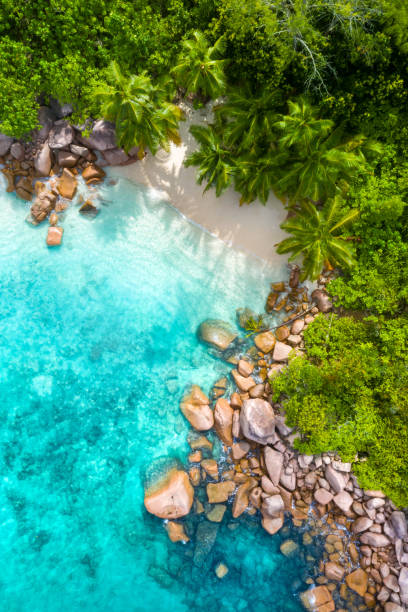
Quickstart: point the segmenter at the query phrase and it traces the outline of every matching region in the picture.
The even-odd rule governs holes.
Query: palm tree
[[[242,156],[236,159],[235,187],[237,191],[241,193],[240,205],[252,203],[257,197],[264,204],[266,204],[271,190],[273,190],[280,177],[281,168],[283,164],[282,157],[284,156],[270,150],[262,155],[257,151],[245,156]]]
[[[134,146],[139,146],[139,158],[143,157],[148,147],[154,155],[160,147],[167,149],[170,141],[178,143],[180,139],[178,132],[178,122],[184,117],[181,109],[167,100],[168,93],[168,83],[153,85],[151,78],[144,73],[127,77],[122,73],[117,63],[112,61],[108,69],[108,82],[93,88],[93,96],[99,105],[102,116],[115,123],[116,129],[117,144],[127,152]]]
[[[222,37],[217,40],[213,46],[209,46],[208,42],[204,34],[200,31],[194,31],[192,39],[184,41],[182,45],[182,51],[179,57],[178,63],[172,71],[177,83],[184,88],[190,93],[197,93],[214,98],[223,93],[226,87],[226,81],[224,72],[224,68],[227,60],[219,59],[225,49],[225,43]]]
[[[282,117],[275,125],[282,132],[277,144],[280,150],[289,152],[289,161],[276,185],[276,190],[281,196],[289,196],[291,203],[307,198],[316,202],[323,201],[337,193],[346,191],[354,176],[367,168],[367,155],[372,154],[378,155],[381,151],[379,143],[369,142],[362,134],[345,140],[343,126],[334,129],[334,123],[329,120],[319,119],[317,111],[302,97],[298,102],[289,102],[289,114]]]
[[[318,116],[318,109],[314,107],[301,97],[298,101],[288,101],[289,114],[281,116],[280,120],[275,123],[275,127],[281,131],[280,144],[283,147],[290,147],[295,146],[307,151],[316,138],[323,138],[331,132],[334,126],[334,122],[327,119],[320,119]]]
[[[216,195],[219,196],[226,188],[230,186],[235,170],[235,164],[233,154],[223,143],[219,135],[213,126],[206,127],[197,125],[193,125],[189,128],[191,133],[200,145],[200,149],[188,156],[185,162],[186,166],[199,166],[199,170],[197,176],[197,182],[201,185],[204,179],[208,180],[204,192],[206,192],[213,184],[216,189]]]
[[[278,95],[276,91],[265,88],[255,96],[248,87],[231,93],[226,103],[218,106],[214,109],[218,119],[226,122],[224,129],[224,137],[227,142],[243,151],[252,151],[259,142],[268,143],[275,140],[277,131],[275,127],[277,116],[276,110],[279,103]]]
[[[281,224],[282,229],[293,235],[279,243],[276,251],[280,254],[291,253],[290,261],[303,254],[302,279],[308,278],[314,281],[319,275],[324,265],[333,267],[338,266],[349,268],[354,264],[354,255],[352,246],[338,232],[359,215],[358,211],[354,209],[340,217],[339,212],[341,198],[337,196],[329,201],[324,208],[320,210],[310,201],[303,201],[297,214]]]

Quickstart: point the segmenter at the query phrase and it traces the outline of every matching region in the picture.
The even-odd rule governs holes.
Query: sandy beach
[[[285,233],[279,228],[286,215],[282,202],[272,195],[264,207],[258,200],[249,205],[239,206],[239,195],[231,187],[217,199],[214,188],[203,194],[204,185],[196,185],[196,167],[186,168],[183,164],[184,158],[198,147],[188,129],[192,123],[206,124],[211,116],[207,110],[194,110],[188,106],[182,106],[186,114],[186,120],[180,124],[181,146],[172,145],[169,152],[159,151],[155,157],[150,154],[142,161],[123,167],[115,167],[115,174],[122,176],[136,183],[145,185],[156,190],[183,214],[196,223],[234,248],[250,253],[270,263],[282,266],[286,260],[286,256],[277,255],[274,245],[285,237]]]

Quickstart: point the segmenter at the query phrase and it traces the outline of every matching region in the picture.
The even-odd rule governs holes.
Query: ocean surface
[[[221,526],[211,526],[203,541],[193,538],[187,545],[170,543],[161,520],[147,514],[143,506],[143,481],[146,470],[159,458],[169,456],[186,463],[188,424],[179,411],[179,398],[188,384],[197,383],[208,393],[213,382],[228,372],[230,366],[214,357],[197,341],[196,330],[203,318],[218,318],[235,323],[235,308],[246,306],[261,311],[271,281],[281,279],[285,271],[268,268],[261,261],[233,250],[186,220],[155,194],[123,180],[99,188],[102,210],[95,219],[83,218],[74,204],[63,216],[63,247],[48,250],[45,243],[47,224],[34,228],[24,221],[30,205],[5,192],[2,176],[0,184],[0,609],[9,612],[42,612],[231,611],[270,612],[302,610],[296,593],[306,587],[307,568],[304,553],[285,559],[278,549],[282,540],[291,536],[301,542],[301,532],[288,526],[274,538],[261,529],[258,518],[245,515],[235,522],[227,512]],[[213,571],[220,560],[229,567],[229,574],[220,581]],[[198,517],[196,527],[206,519]]]

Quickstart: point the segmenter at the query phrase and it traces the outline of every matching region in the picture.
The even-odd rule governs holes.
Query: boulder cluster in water
[[[377,611],[398,612],[408,609],[408,535],[406,518],[382,492],[361,489],[349,463],[345,463],[333,452],[310,456],[299,453],[292,445],[299,434],[286,424],[282,406],[273,401],[270,381],[287,363],[293,353],[302,354],[304,347],[303,332],[319,313],[330,313],[332,305],[324,289],[329,277],[323,275],[309,300],[307,288],[299,286],[298,272],[293,270],[288,289],[285,283],[274,283],[266,305],[267,313],[284,309],[288,314],[284,325],[254,335],[254,345],[244,354],[238,354],[237,334],[227,323],[210,320],[204,321],[199,330],[201,339],[218,351],[220,356],[236,366],[231,373],[231,382],[224,378],[216,382],[211,391],[211,399],[195,384],[181,400],[180,409],[196,433],[190,436],[189,468],[174,470],[157,481],[154,488],[146,491],[145,504],[148,511],[161,518],[171,519],[165,525],[171,541],[188,541],[192,535],[181,519],[193,511],[205,515],[206,521],[199,525],[221,522],[227,509],[227,503],[231,503],[233,519],[243,514],[260,515],[263,528],[272,536],[283,527],[285,515],[291,516],[294,526],[309,526],[302,536],[305,547],[310,544],[314,535],[324,536],[324,555],[315,566],[315,574],[309,577],[310,588],[301,594],[301,601],[306,610],[347,612],[372,608]],[[213,445],[204,432],[215,431],[223,446],[222,457],[218,462],[211,456]],[[292,555],[298,547],[291,539],[281,544],[281,554]],[[208,503],[203,504],[194,493],[205,484]],[[214,571],[220,579],[228,573],[228,566],[220,563]],[[225,397],[232,383],[234,391]]]
[[[59,246],[62,240],[63,229],[59,224],[65,211],[76,194],[78,186],[78,176],[82,175],[82,179],[88,187],[102,182],[105,176],[102,166],[127,164],[138,160],[138,148],[134,148],[127,154],[116,146],[115,128],[113,124],[105,120],[89,121],[82,126],[73,126],[65,118],[73,112],[69,104],[62,106],[54,101],[52,107],[44,106],[40,107],[38,117],[41,128],[29,135],[29,139],[17,141],[6,135],[0,133],[0,165],[4,165],[1,170],[7,181],[7,192],[16,192],[17,196],[28,202],[33,201],[27,220],[35,226],[48,219],[49,225],[46,241],[49,246]],[[79,213],[94,216],[100,211],[91,196],[85,200],[80,197]],[[47,184],[38,179],[49,179]],[[89,134],[85,136],[85,128]]]

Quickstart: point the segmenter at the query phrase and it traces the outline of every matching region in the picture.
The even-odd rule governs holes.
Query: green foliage
[[[314,280],[318,278],[324,265],[333,268],[339,266],[343,268],[349,268],[355,263],[353,249],[351,245],[339,233],[345,226],[353,221],[358,215],[358,210],[352,210],[339,218],[340,198],[336,197],[326,203],[324,208],[320,210],[314,205],[307,201],[303,202],[299,211],[282,224],[281,228],[293,235],[279,243],[277,250],[279,254],[291,253],[290,261],[303,254],[302,281],[307,278]]]
[[[185,162],[186,167],[194,165],[200,167],[196,178],[200,185],[205,179],[207,182],[204,192],[208,190],[211,186],[215,186],[217,197],[230,186],[235,170],[235,165],[234,158],[231,151],[223,145],[222,141],[214,126],[207,127],[195,125],[190,128],[191,133],[200,145],[200,150],[189,155]]]
[[[405,483],[408,476],[408,459],[406,453],[408,441],[408,402],[405,391],[408,383],[408,319],[401,318],[391,321],[367,319],[360,322],[348,317],[339,318],[332,314],[327,316],[320,315],[305,333],[307,358],[299,357],[292,360],[288,368],[272,382],[275,398],[283,398],[289,424],[298,427],[302,433],[298,446],[302,452],[317,453],[330,449],[339,452],[344,461],[355,461],[353,468],[364,488],[381,489],[399,505],[408,505],[408,494]]]
[[[173,68],[172,72],[178,84],[186,89],[188,93],[197,93],[214,98],[223,93],[226,88],[226,81],[224,71],[226,60],[220,59],[225,50],[225,40],[221,37],[215,42],[213,46],[209,46],[208,42],[204,34],[199,31],[194,31],[192,39],[184,41],[182,45],[182,50],[177,65]]]
[[[160,147],[167,148],[170,140],[179,144],[178,123],[182,118],[182,112],[179,107],[171,103],[166,98],[170,96],[165,83],[153,83],[151,78],[145,74],[124,76],[116,62],[112,62],[107,72],[107,83],[94,87],[93,94],[95,100],[99,102],[101,115],[115,123],[118,144],[127,152],[133,147],[138,146],[140,158],[144,156],[145,149],[149,148],[154,155]]]
[[[353,234],[360,237],[357,247],[357,264],[350,270],[345,270],[343,275],[330,283],[329,290],[337,299],[337,303],[349,309],[364,310],[374,313],[394,315],[405,311],[408,297],[408,251],[407,234],[408,200],[407,169],[400,167],[399,172],[385,168],[382,175],[369,177],[362,185],[355,186],[351,191],[348,204],[360,212],[359,218],[352,228]]]

